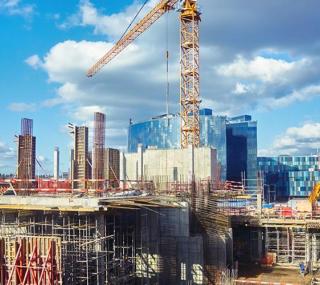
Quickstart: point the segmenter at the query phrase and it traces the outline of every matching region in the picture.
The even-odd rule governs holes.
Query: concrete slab
[[[265,284],[263,282],[269,282],[266,284],[287,284],[298,285],[311,284],[312,274],[307,274],[306,276],[302,276],[299,271],[299,268],[286,268],[278,266],[268,267],[265,268],[263,267],[252,265],[248,265],[239,267],[239,276],[238,281],[249,281],[247,284],[251,281],[260,282],[262,283],[256,283],[252,282],[251,284]],[[236,284],[242,284],[240,282]]]

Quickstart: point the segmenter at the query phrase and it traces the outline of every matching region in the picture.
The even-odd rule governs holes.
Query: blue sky
[[[2,45],[0,50],[1,74],[0,95],[2,110],[0,116],[2,123],[0,138],[0,172],[14,171],[15,159],[14,135],[19,132],[21,116],[34,119],[34,133],[37,137],[37,154],[47,173],[51,172],[53,147],[57,145],[61,150],[63,171],[68,169],[68,152],[71,140],[64,126],[69,122],[92,125],[93,111],[104,111],[107,115],[107,145],[124,148],[126,144],[126,128],[130,117],[141,121],[164,111],[165,77],[165,63],[164,59],[166,32],[166,21],[169,21],[170,72],[171,92],[170,107],[173,112],[178,110],[179,51],[178,14],[174,12],[160,20],[127,50],[92,80],[85,78],[85,71],[97,59],[118,39],[140,6],[142,1],[82,0],[54,1],[10,0],[0,0],[0,34]],[[291,154],[314,153],[320,143],[320,117],[318,107],[320,103],[320,38],[317,0],[298,1],[282,0],[247,0],[247,6],[235,1],[201,0],[202,17],[201,30],[201,94],[203,101],[202,107],[211,107],[219,114],[236,115],[249,113],[258,121],[258,145],[261,154],[266,155],[285,153]],[[150,0],[143,14],[158,1]]]

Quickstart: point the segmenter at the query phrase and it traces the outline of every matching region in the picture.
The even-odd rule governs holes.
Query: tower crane
[[[164,14],[174,9],[175,5],[181,1],[180,14],[180,79],[180,115],[181,119],[180,138],[181,148],[185,148],[191,145],[198,147],[200,144],[200,123],[199,118],[200,96],[199,83],[200,79],[199,72],[199,31],[200,13],[198,9],[197,0],[161,0],[151,11],[132,28],[103,56],[87,71],[87,77],[93,77],[101,68],[107,64],[144,32]]]

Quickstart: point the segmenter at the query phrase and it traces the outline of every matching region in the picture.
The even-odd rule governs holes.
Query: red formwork
[[[1,268],[2,284],[11,285],[17,285],[15,284],[24,285],[57,285],[61,283],[61,277],[57,266],[58,262],[56,258],[56,241],[52,240],[48,240],[46,247],[46,251],[43,250],[44,245],[39,243],[39,242],[36,238],[31,244],[24,237],[15,243],[15,257],[13,263],[5,265]]]

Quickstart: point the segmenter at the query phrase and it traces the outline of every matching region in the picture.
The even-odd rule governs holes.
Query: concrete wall
[[[121,163],[123,175],[129,180],[135,180],[154,181],[155,183],[166,182],[191,182],[193,175],[196,181],[203,179],[216,179],[219,175],[218,171],[217,156],[216,150],[208,147],[194,148],[190,147],[186,149],[168,149],[164,150],[152,149],[143,150],[140,148],[137,153],[132,153],[124,154],[125,163]]]
[[[163,284],[170,285],[209,284],[208,279],[212,280],[215,276],[216,270],[224,270],[227,265],[232,265],[232,230],[222,233],[214,231],[192,234],[190,232],[190,208],[187,203],[180,208],[159,208],[156,213],[146,210],[142,210],[141,219],[141,239],[142,254],[136,255],[137,265],[137,275],[141,280],[141,284]]]

